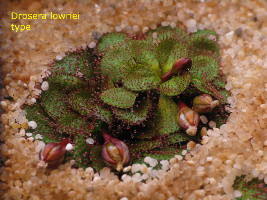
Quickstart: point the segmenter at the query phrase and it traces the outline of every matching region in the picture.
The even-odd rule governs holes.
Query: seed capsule
[[[192,64],[192,60],[189,58],[183,58],[179,59],[173,64],[172,69],[161,77],[162,81],[164,82],[172,78],[172,76],[179,74],[183,73],[181,72],[185,72],[187,71],[191,68]]]
[[[212,95],[207,94],[204,94],[200,95],[194,98],[193,103],[193,109],[197,112],[202,114],[203,113],[207,113],[212,111],[215,107],[219,105],[219,101],[218,100],[214,100],[213,102],[213,100],[211,96]]]
[[[103,144],[102,149],[102,157],[104,161],[106,164],[107,165],[118,171],[120,171],[122,170],[124,165],[129,161],[130,157],[130,152],[126,144],[120,140],[117,139],[112,137],[106,133],[103,133],[103,136],[105,140],[104,146]]]
[[[197,131],[197,127],[200,119],[199,116],[199,114],[192,109],[188,107],[182,102],[180,102],[179,105],[179,110],[177,118],[177,122],[180,127],[186,131],[186,133],[192,136],[195,136]]]
[[[48,163],[48,167],[53,168],[54,168],[61,164],[64,158],[64,157],[66,150],[65,148],[66,146],[70,141],[69,139],[66,139],[59,143],[56,143],[53,142],[46,144],[44,148],[40,150],[39,155],[39,159]]]

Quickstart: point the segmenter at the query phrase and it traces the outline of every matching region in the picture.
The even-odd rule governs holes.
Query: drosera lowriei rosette
[[[190,140],[191,146],[201,140],[201,129],[206,126],[200,120],[198,112],[204,115],[218,127],[226,121],[228,114],[225,110],[225,104],[229,95],[224,88],[226,83],[220,69],[220,63],[219,47],[216,41],[218,37],[214,31],[202,30],[195,33],[187,34],[183,29],[167,27],[158,27],[157,29],[142,35],[131,36],[121,32],[117,33],[108,33],[102,36],[97,44],[90,44],[90,48],[85,48],[72,52],[66,53],[65,57],[57,58],[51,66],[47,77],[40,83],[42,92],[36,103],[30,106],[24,105],[30,124],[31,136],[48,143],[58,144],[66,138],[70,138],[73,143],[68,145],[65,161],[74,159],[77,167],[86,167],[90,166],[99,171],[105,166],[111,166],[107,160],[110,156],[116,160],[121,159],[120,167],[111,167],[121,172],[125,164],[141,165],[145,158],[155,161],[166,160],[162,166],[167,170],[169,165],[166,161],[180,154]],[[115,141],[120,141],[125,146],[124,150],[112,143],[107,152],[103,154],[103,149],[107,142],[107,135]],[[126,147],[129,154],[126,159],[122,155]],[[103,126],[109,131],[103,139]],[[207,105],[215,99],[213,105]],[[160,163],[152,166],[158,168]]]

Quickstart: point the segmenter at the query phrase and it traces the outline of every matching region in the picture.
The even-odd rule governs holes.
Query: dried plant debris
[[[36,122],[38,127],[29,127],[33,137],[46,143],[46,149],[53,144],[49,152],[50,162],[60,164],[58,160],[62,160],[63,147],[69,150],[65,154],[65,162],[71,159],[76,160],[76,167],[86,167],[91,166],[99,171],[105,166],[109,166],[118,171],[122,170],[125,165],[138,163],[148,157],[159,160],[167,160],[182,152],[182,148],[190,141],[201,141],[200,131],[202,127],[209,127],[200,121],[200,113],[218,127],[226,121],[229,114],[224,110],[229,94],[224,88],[226,83],[220,68],[220,60],[219,47],[217,43],[218,36],[214,31],[204,30],[189,34],[180,28],[160,27],[141,36],[131,36],[124,33],[109,33],[102,36],[94,49],[86,49],[68,53],[64,58],[53,63],[39,99],[32,105],[24,105],[28,120]],[[58,159],[53,160],[53,156]]]

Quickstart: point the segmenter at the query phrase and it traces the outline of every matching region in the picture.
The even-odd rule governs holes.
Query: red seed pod
[[[200,95],[194,98],[193,103],[193,109],[197,112],[202,114],[203,113],[207,113],[212,111],[215,107],[219,105],[219,101],[218,100],[214,100],[213,102],[212,96],[208,94],[204,94]]]
[[[126,163],[129,162],[130,156],[130,152],[126,144],[122,141],[112,137],[105,132],[107,131],[103,131],[103,137],[105,141],[104,145],[102,147],[102,157],[103,159],[106,164],[107,165],[118,171],[121,171]]]
[[[44,148],[40,150],[39,155],[39,159],[47,163],[48,165],[48,167],[54,168],[61,164],[64,158],[65,153],[66,151],[65,149],[66,145],[71,141],[68,139],[66,139],[59,143],[56,143],[53,142],[46,144]]]
[[[172,76],[179,74],[181,74],[183,72],[187,71],[191,68],[192,64],[192,60],[189,58],[182,58],[180,59],[179,59],[173,64],[172,69],[161,77],[162,81],[164,82],[172,78]]]
[[[177,118],[177,122],[180,127],[186,131],[186,133],[192,136],[195,136],[197,131],[197,128],[200,118],[198,113],[192,109],[188,107],[182,102],[180,102],[179,105],[179,110]]]

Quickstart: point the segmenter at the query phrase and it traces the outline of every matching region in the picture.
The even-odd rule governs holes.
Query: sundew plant
[[[229,114],[225,109],[229,92],[225,90],[226,81],[220,69],[220,50],[217,42],[219,36],[212,30],[202,30],[189,34],[180,28],[160,27],[145,34],[137,35],[130,35],[120,32],[109,33],[102,36],[94,49],[79,50],[75,52],[69,52],[61,61],[55,61],[51,66],[49,75],[45,80],[49,85],[49,89],[42,92],[36,103],[32,105],[24,105],[28,120],[37,122],[37,127],[26,131],[33,133],[34,138],[43,141],[46,145],[40,152],[40,159],[48,163],[48,167],[56,167],[63,162],[75,160],[75,167],[92,167],[98,171],[107,166],[118,172],[129,164],[142,163],[145,157],[161,160],[165,160],[180,154],[189,141],[201,142],[201,130],[209,128],[208,124],[201,121],[201,116],[214,123],[218,127],[225,123]],[[72,144],[73,149],[66,151],[67,143]]]

